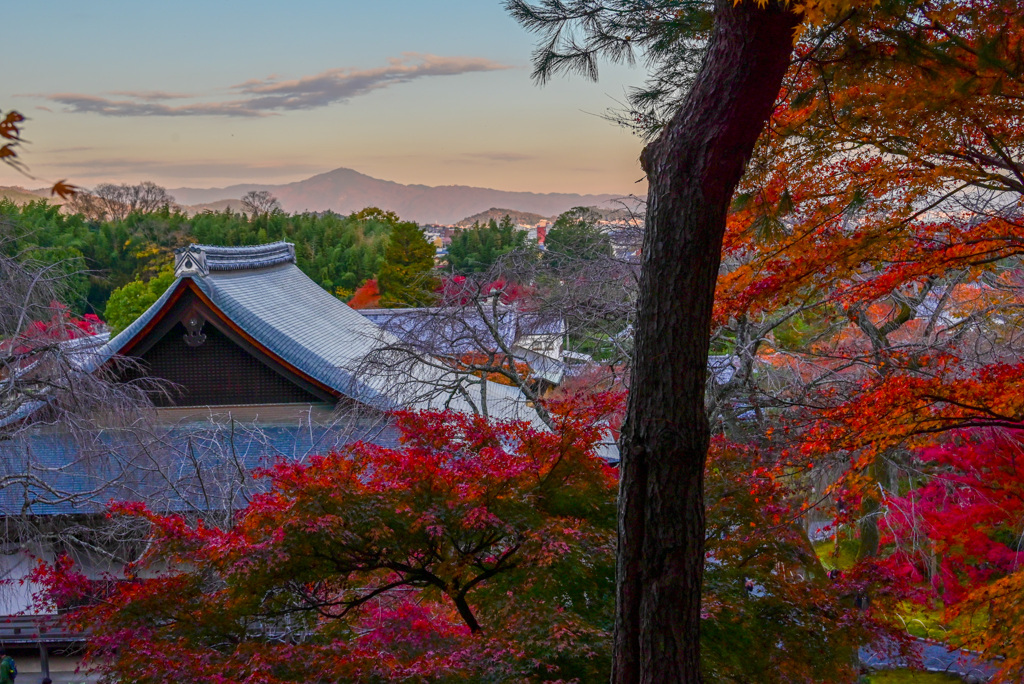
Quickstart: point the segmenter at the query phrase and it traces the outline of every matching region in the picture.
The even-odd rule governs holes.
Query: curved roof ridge
[[[283,241],[259,245],[229,247],[212,245],[194,244],[175,250],[175,272],[176,276],[191,275],[205,276],[211,271],[232,271],[258,269],[283,264],[296,264],[294,244]]]

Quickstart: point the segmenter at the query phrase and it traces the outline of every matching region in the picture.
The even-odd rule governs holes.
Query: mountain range
[[[286,212],[316,211],[332,210],[342,215],[370,206],[393,211],[404,219],[424,223],[452,224],[468,216],[496,207],[513,207],[517,210],[551,217],[576,206],[611,208],[622,195],[514,192],[479,187],[408,185],[374,178],[348,168],[340,168],[304,180],[281,185],[245,184],[210,189],[178,188],[168,190],[180,205],[206,205],[239,198],[251,190],[265,190],[277,197]]]

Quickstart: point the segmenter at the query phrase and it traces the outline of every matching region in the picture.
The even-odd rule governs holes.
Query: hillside
[[[549,220],[549,217],[527,212],[497,208],[492,208],[465,218],[455,224],[460,227],[469,227],[478,222],[482,224],[486,223],[492,219],[500,222],[507,214],[515,224],[533,225],[545,220]]]
[[[409,185],[374,178],[350,169],[342,168],[304,180],[284,185],[245,184],[213,189],[180,188],[168,190],[181,205],[199,205],[240,197],[250,190],[267,190],[277,197],[286,212],[333,210],[344,215],[368,206],[375,206],[395,212],[404,219],[425,223],[450,224],[493,207],[516,207],[517,211],[547,216],[555,216],[575,206],[592,206],[609,207],[617,195],[583,195],[567,193],[550,193],[512,192],[478,187]]]
[[[62,203],[59,199],[50,197],[47,190],[29,190],[21,187],[13,186],[0,187],[0,200],[8,199],[19,205],[42,199],[46,200],[52,204],[58,204]]]
[[[231,212],[240,213],[244,210],[240,199],[223,199],[213,202],[191,205],[182,205],[183,210],[189,215],[193,215],[210,211],[217,213],[223,212],[226,209],[230,209]]]
[[[599,214],[602,220],[616,222],[623,222],[635,217],[629,210],[617,205],[613,207],[589,207]],[[633,210],[642,212],[643,209],[642,205]]]

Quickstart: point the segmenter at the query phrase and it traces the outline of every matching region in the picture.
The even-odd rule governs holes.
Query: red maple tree
[[[143,558],[128,568],[122,581],[88,581],[66,560],[38,569],[37,576],[48,588],[46,599],[57,606],[80,605],[68,613],[71,626],[91,633],[86,658],[104,674],[145,682],[168,681],[188,662],[190,680],[208,682],[479,680],[483,677],[586,680],[606,670],[613,559],[615,472],[593,453],[602,431],[597,419],[617,407],[622,397],[592,397],[590,401],[555,404],[558,430],[539,429],[526,423],[495,424],[480,416],[435,412],[398,412],[394,417],[404,442],[397,449],[363,443],[303,463],[282,462],[263,472],[270,489],[250,503],[230,529],[219,529],[135,503],[116,504],[112,514],[136,516],[151,523],[152,542]]]

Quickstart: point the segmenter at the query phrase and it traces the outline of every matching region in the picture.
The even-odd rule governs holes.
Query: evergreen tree
[[[398,222],[393,226],[384,256],[384,263],[379,272],[378,283],[382,295],[381,304],[386,307],[423,306],[431,303],[438,284],[433,276],[435,248],[426,238],[420,228],[413,222]]]
[[[505,215],[500,223],[492,219],[485,226],[475,223],[470,229],[457,230],[449,247],[448,256],[449,267],[457,273],[468,274],[486,271],[503,255],[526,245],[527,232],[517,230],[511,220],[510,216]]]
[[[600,215],[589,207],[576,207],[561,214],[555,221],[546,238],[546,257],[553,266],[557,267],[567,258],[588,260],[611,256],[613,251],[609,235],[597,225]]]

